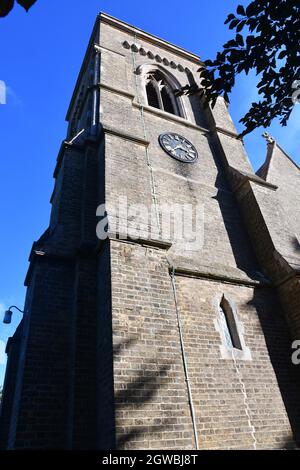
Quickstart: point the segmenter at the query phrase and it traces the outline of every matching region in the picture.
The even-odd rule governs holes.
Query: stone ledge
[[[133,101],[132,105],[138,109],[142,109],[146,112],[157,115],[157,116],[161,117],[170,121],[177,122],[187,127],[201,131],[205,135],[214,134],[217,132],[219,132],[236,139],[237,140],[243,141],[243,139],[239,137],[237,133],[232,132],[218,126],[213,129],[210,129],[199,126],[189,121],[185,118],[171,114],[159,109]]]
[[[140,137],[135,136],[126,132],[119,131],[117,128],[113,128],[109,126],[103,125],[103,128],[104,134],[112,135],[128,140],[146,147],[148,147],[150,143],[149,141],[144,139]]]
[[[240,284],[251,287],[271,287],[271,283],[266,279],[257,280],[259,279],[253,279],[245,275],[240,277],[232,275],[226,275],[222,273],[214,272],[199,269],[191,269],[187,267],[182,266],[174,267],[175,274],[185,277],[191,277],[215,281],[232,284]],[[173,269],[170,267],[170,271]]]
[[[204,184],[202,180],[196,180],[170,171],[162,167],[152,165],[152,170],[153,172],[162,173],[166,175],[171,178],[178,179],[191,184],[200,186],[205,189],[210,191],[211,195],[211,197],[217,197],[219,191],[233,198],[234,196],[233,192],[232,191],[221,186],[211,185],[209,185],[205,183]]]
[[[173,243],[169,242],[159,239],[151,239],[143,238],[139,237],[138,239],[134,239],[130,237],[129,237],[125,239],[119,238],[114,235],[108,235],[107,239],[100,242],[100,246],[108,240],[115,241],[122,243],[129,244],[136,244],[144,246],[148,246],[154,248],[162,249],[163,250],[167,250],[171,248],[172,244]]]
[[[179,116],[174,115],[153,107],[139,103],[134,101],[132,104],[135,107],[149,113],[154,114],[170,121],[177,122],[184,126],[192,128],[202,132],[205,135],[209,133],[210,131],[195,124],[190,122],[186,119]]]
[[[243,142],[243,138],[239,136],[239,134],[235,132],[228,130],[219,126],[216,126],[209,132],[214,133],[219,132],[231,137],[236,138],[234,139],[239,140]]]
[[[121,53],[121,52],[116,51],[103,46],[99,44],[94,44],[94,50],[100,54],[103,52],[113,53],[114,54],[119,55],[123,57],[126,57],[126,55]]]
[[[234,179],[234,192],[238,192],[244,185],[244,184],[248,182],[252,182],[264,187],[265,187],[274,191],[275,191],[279,188],[277,186],[267,182],[258,176],[254,173],[248,173],[237,169],[233,167],[229,166],[228,168],[228,172],[230,176]]]
[[[107,90],[111,92],[119,95],[124,96],[132,100],[135,98],[135,95],[127,91],[117,88],[111,86],[102,82],[97,85],[95,85],[95,87],[99,87],[101,89]]]

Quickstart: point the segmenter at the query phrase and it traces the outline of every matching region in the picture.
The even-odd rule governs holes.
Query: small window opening
[[[223,296],[222,300],[219,306],[219,314],[221,327],[223,332],[226,345],[229,349],[237,349],[242,350],[242,347],[237,327],[236,322],[232,308],[230,304],[227,299]]]
[[[174,108],[170,94],[170,93],[166,86],[164,86],[161,91],[161,93],[164,109],[167,112],[174,114]]]
[[[146,91],[149,106],[164,110],[169,113],[176,115],[180,115],[178,107],[175,96],[172,89],[169,85],[164,77],[159,71],[150,74],[147,78]]]
[[[160,107],[159,99],[157,91],[152,81],[149,81],[146,87],[148,102],[149,106],[151,106],[159,109]]]

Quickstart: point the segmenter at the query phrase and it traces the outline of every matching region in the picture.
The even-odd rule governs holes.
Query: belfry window
[[[158,71],[148,74],[146,81],[146,90],[148,105],[165,111],[166,112],[176,115],[180,115],[178,105],[174,94],[172,88],[164,77],[163,74]]]
[[[242,346],[240,340],[235,318],[230,304],[224,296],[223,296],[222,300],[219,306],[219,317],[221,329],[223,334],[223,338],[227,348],[231,350],[236,349],[242,350]]]
[[[158,93],[156,88],[151,80],[147,83],[146,88],[149,107],[150,106],[157,108],[160,108],[160,105]]]

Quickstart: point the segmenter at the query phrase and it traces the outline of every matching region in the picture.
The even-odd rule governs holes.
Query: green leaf
[[[246,20],[242,20],[244,21],[241,21],[238,25],[236,29],[237,32],[240,32],[242,30],[246,23]]]
[[[257,1],[254,1],[250,3],[246,9],[246,14],[249,18],[249,16],[257,15],[259,13],[259,9],[258,6]]]
[[[235,19],[235,15],[233,14],[229,14],[227,18],[228,19],[226,19],[224,24],[226,24],[230,22],[231,20]]]
[[[227,92],[225,92],[223,96],[225,100],[229,105],[230,102],[229,97]]]
[[[4,17],[8,15],[8,14],[12,9],[14,5],[14,0],[0,0],[0,17]]]
[[[241,15],[245,16],[246,12],[245,14],[245,10],[243,6],[241,5],[240,4],[237,8],[237,12],[240,16]]]
[[[226,22],[230,30],[236,30],[236,34],[218,51],[209,70],[209,80],[211,84],[206,94],[206,100],[214,106],[217,94],[228,98],[235,84],[235,79],[238,74],[254,71],[259,75],[257,88],[261,99],[256,103],[252,104],[249,110],[241,120],[245,127],[244,136],[260,126],[269,126],[274,119],[278,117],[282,124],[286,124],[294,105],[290,98],[293,80],[299,79],[300,59],[299,51],[300,37],[300,0],[247,0],[248,6],[244,8],[240,5],[237,10],[239,15],[229,15]],[[277,66],[279,59],[283,60],[284,66]],[[246,17],[238,16],[244,14],[246,9]]]
[[[37,0],[16,0],[19,5],[20,5],[28,12],[30,8],[31,8],[34,3],[36,3]]]
[[[224,45],[224,48],[228,49],[229,48],[236,47],[237,45],[236,39],[235,41],[234,39],[229,41]]]
[[[280,52],[278,56],[278,59],[283,59],[287,54],[287,52],[288,51],[284,50]]]
[[[229,26],[229,29],[233,29],[239,24],[239,20],[237,19],[233,19],[235,20],[232,20]]]
[[[248,36],[247,35],[246,42],[249,47],[250,46],[254,45],[255,43],[255,37],[252,35]]]
[[[244,46],[244,40],[242,35],[241,34],[237,34],[236,37],[236,41],[238,44],[239,45],[242,47]]]

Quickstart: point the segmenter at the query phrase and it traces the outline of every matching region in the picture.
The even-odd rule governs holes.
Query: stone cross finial
[[[271,136],[267,133],[269,132],[265,132],[262,134],[262,138],[263,136],[266,140],[268,144],[271,144],[275,142],[275,139]]]

